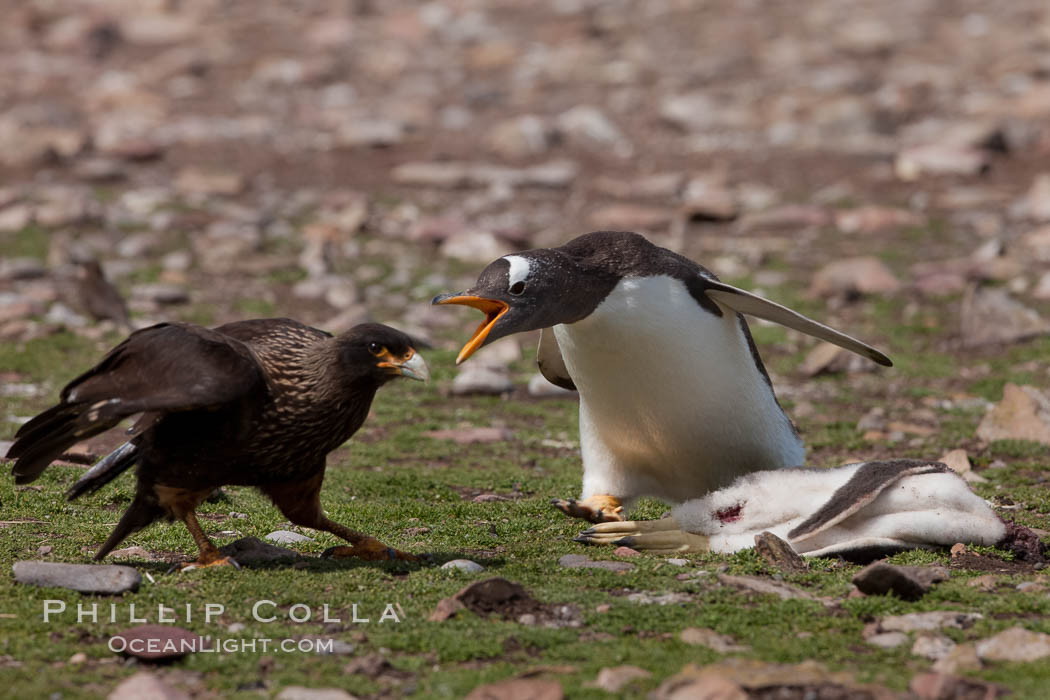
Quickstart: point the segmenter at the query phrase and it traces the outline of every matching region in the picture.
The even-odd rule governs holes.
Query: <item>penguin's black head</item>
[[[474,307],[485,313],[486,317],[459,353],[456,364],[463,362],[484,345],[513,333],[539,329],[563,323],[573,323],[589,314],[605,294],[596,297],[587,293],[589,275],[580,275],[581,270],[576,260],[558,250],[539,249],[505,256],[490,263],[481,273],[475,286],[463,292],[439,295],[432,300],[433,305],[456,304]]]

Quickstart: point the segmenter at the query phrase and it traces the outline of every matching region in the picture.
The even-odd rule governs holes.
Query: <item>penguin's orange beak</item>
[[[487,315],[476,329],[471,337],[458,354],[456,361],[457,366],[465,361],[484,344],[485,340],[496,323],[509,309],[508,304],[502,301],[470,295],[455,294],[439,295],[433,299],[432,304],[437,305],[454,304],[468,306],[478,309]]]

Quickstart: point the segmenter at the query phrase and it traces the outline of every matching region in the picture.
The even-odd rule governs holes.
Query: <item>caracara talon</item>
[[[180,573],[198,569],[219,566],[231,566],[238,571],[241,567],[232,557],[226,556],[218,558],[201,559],[174,565],[169,569],[169,573],[176,572]]]

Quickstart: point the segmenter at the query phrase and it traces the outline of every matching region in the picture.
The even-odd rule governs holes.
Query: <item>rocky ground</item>
[[[547,581],[561,554],[587,552],[568,542],[574,527],[544,509],[549,497],[570,495],[578,479],[573,402],[534,377],[531,337],[494,344],[456,376],[451,354],[478,320],[468,312],[428,307],[433,294],[467,287],[485,263],[507,252],[556,244],[595,228],[636,230],[701,262],[723,277],[869,341],[894,357],[896,368],[877,370],[804,336],[764,324],[752,324],[779,393],[819,466],[892,455],[949,459],[1003,515],[1046,536],[1050,402],[1050,9],[1043,0],[834,2],[626,1],[239,2],[102,0],[91,3],[35,0],[2,4],[0,71],[0,440],[53,400],[60,386],[131,329],[169,318],[208,323],[285,314],[336,332],[367,318],[394,324],[434,344],[435,387],[394,393],[409,409],[381,408],[359,438],[375,472],[339,483],[347,493],[364,478],[377,500],[389,493],[387,477],[426,504],[431,480],[495,532],[504,517],[508,551],[529,562],[516,576],[551,601],[577,595]],[[301,674],[238,667],[232,688],[215,677],[214,661],[191,661],[163,681],[199,696],[235,690],[312,697],[294,686],[340,685],[362,695],[463,694],[479,682],[519,676],[524,659],[538,658],[523,690],[492,690],[510,698],[562,693],[601,696],[603,684],[670,697],[692,683],[722,683],[726,697],[765,697],[750,663],[822,662],[805,683],[835,685],[838,672],[924,697],[985,697],[985,680],[1032,698],[1048,676],[1016,653],[989,650],[994,635],[1050,633],[1045,576],[997,551],[935,559],[959,577],[931,607],[985,617],[905,629],[886,621],[914,609],[846,601],[831,624],[785,632],[817,636],[802,652],[763,647],[752,623],[691,633],[708,652],[676,676],[694,643],[678,639],[693,624],[682,600],[644,624],[631,617],[623,596],[655,591],[718,608],[736,584],[667,577],[660,560],[632,573],[603,572],[578,602],[588,610],[563,657],[542,633],[515,633],[513,620],[483,638],[500,648],[456,651],[450,639],[425,654],[427,632],[354,644],[392,666],[346,686],[320,662]],[[30,528],[42,509],[84,517],[107,499],[64,507],[53,503],[76,469],[70,466],[37,491],[0,490],[15,537],[4,549],[5,562],[51,554],[48,527]],[[104,696],[133,670],[105,664],[104,626],[83,633],[95,646],[76,664],[39,647],[41,638],[1,648],[0,672],[41,680],[41,668],[99,663],[88,687],[66,681],[39,689]],[[495,557],[474,526],[442,532],[427,505],[398,506],[426,524],[401,523],[387,534]],[[729,576],[776,573],[754,558],[687,560],[690,570]],[[844,601],[852,572],[821,568],[789,579]],[[410,586],[421,624],[438,598],[461,587],[454,578]],[[96,540],[71,528],[52,556],[71,561]],[[189,538],[182,532],[141,540],[145,553],[185,551]],[[964,660],[932,668],[971,677],[970,681],[923,676],[951,650]],[[557,539],[541,552],[527,542],[537,522]],[[354,582],[371,590],[413,578],[401,574]],[[1044,635],[1008,641],[1049,654]],[[598,675],[625,663],[639,668],[615,682]],[[118,437],[82,448],[84,462]],[[7,588],[4,604],[17,609],[21,589]],[[452,667],[455,681],[438,681],[437,665]],[[791,617],[793,601],[769,613]],[[636,647],[601,637],[626,634]]]

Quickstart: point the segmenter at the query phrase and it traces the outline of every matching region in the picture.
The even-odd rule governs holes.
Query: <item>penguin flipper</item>
[[[786,307],[751,293],[721,282],[704,278],[705,294],[713,300],[737,312],[771,321],[821,339],[844,348],[884,366],[892,366],[892,362],[885,354],[861,341],[809,318]]]
[[[567,369],[554,333],[551,328],[545,328],[541,330],[537,351],[537,364],[541,373],[549,382],[567,390],[576,391],[577,389]]]

